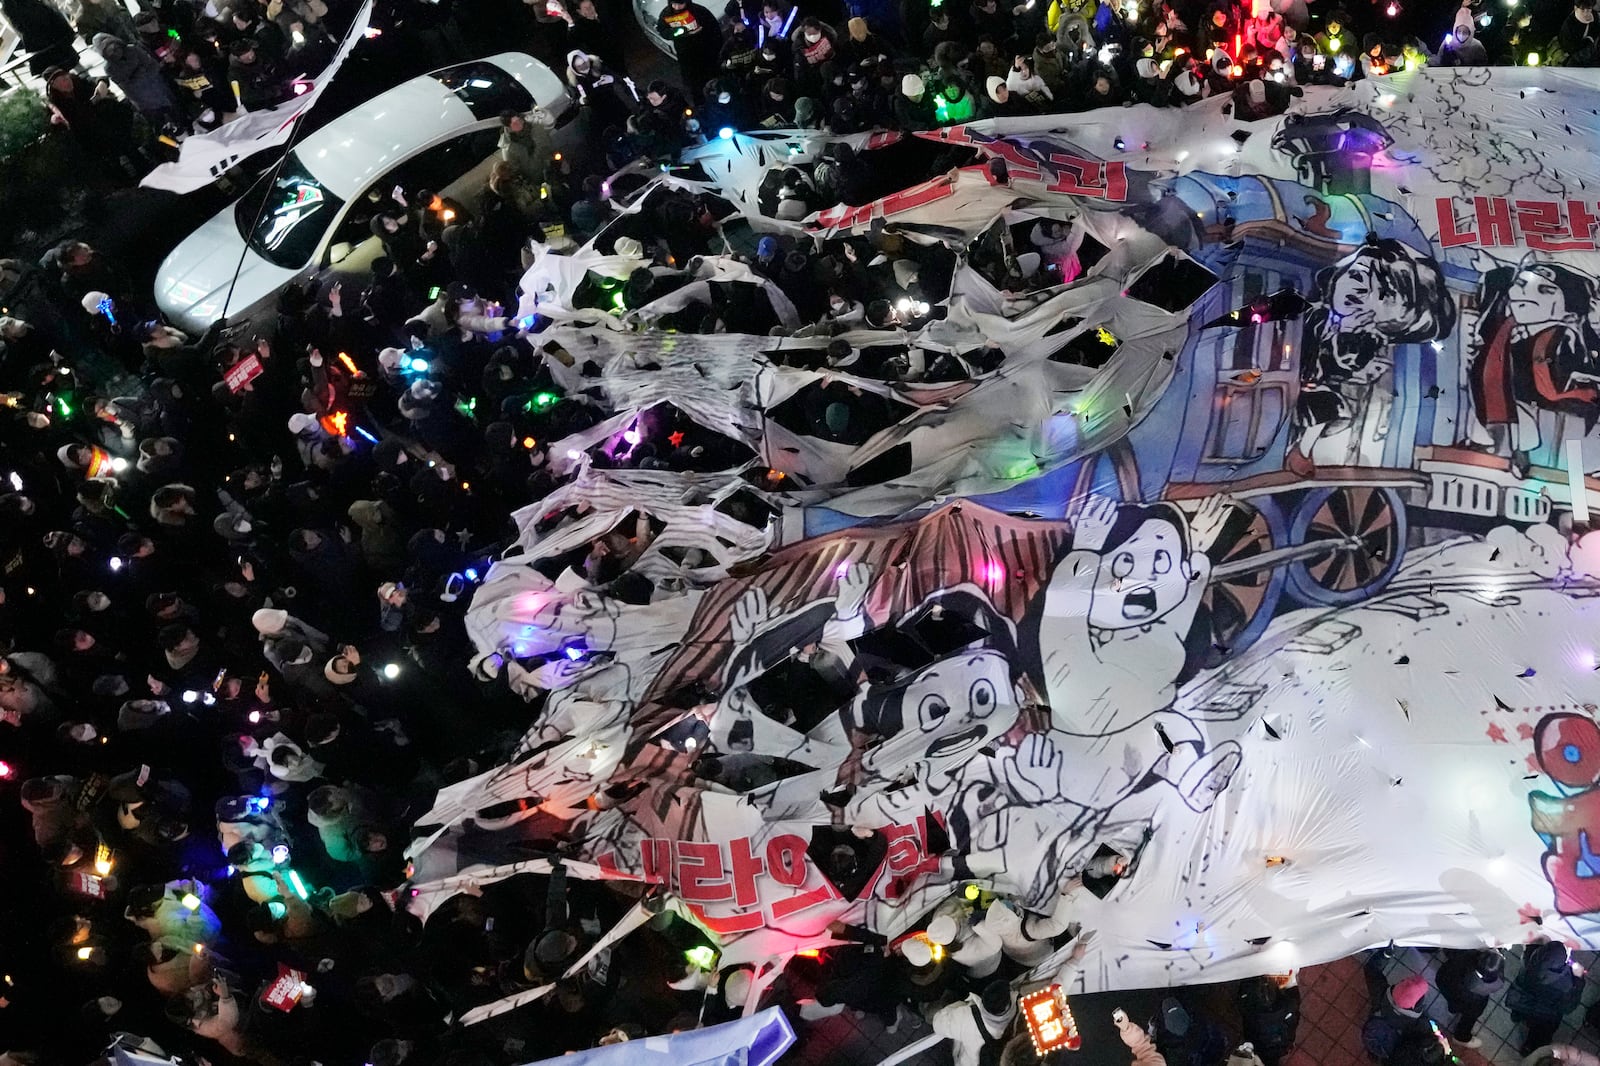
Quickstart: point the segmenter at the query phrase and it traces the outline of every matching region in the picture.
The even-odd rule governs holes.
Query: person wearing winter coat
[[[999,1046],[1016,1015],[1016,1002],[1009,984],[1003,980],[996,980],[987,984],[980,993],[973,993],[936,1011],[930,1020],[934,1032],[950,1040],[955,1066],[979,1066],[988,1047]]]
[[[127,13],[119,0],[80,0],[78,16],[73,23],[79,35],[84,39],[91,42],[101,33],[110,34],[129,43],[137,42],[137,32],[132,19]]]
[[[347,510],[347,514],[360,531],[359,547],[366,564],[374,573],[385,576],[397,575],[404,567],[406,534],[399,516],[386,501],[380,499],[356,500]]]
[[[73,27],[57,9],[43,0],[0,0],[0,12],[20,39],[21,51],[27,55],[30,72],[38,77],[52,67],[71,68],[77,65],[78,59],[73,43],[75,32]]]
[[[1300,1014],[1300,993],[1298,987],[1283,988],[1272,978],[1261,977],[1241,982],[1237,1000],[1241,1023],[1242,1034],[1261,1066],[1275,1066],[1293,1048]]]
[[[512,164],[523,176],[536,185],[544,181],[552,152],[551,129],[553,121],[542,109],[536,107],[532,112],[525,114],[513,111],[504,112],[501,116],[502,127],[498,147],[502,159]]]
[[[1526,1055],[1549,1042],[1563,1018],[1580,1003],[1584,982],[1573,970],[1568,950],[1562,942],[1547,941],[1531,945],[1525,952],[1521,969],[1505,995],[1504,1002],[1514,1020],[1525,1026],[1525,1035],[1520,1047],[1521,1053]]]
[[[108,33],[99,33],[93,39],[93,47],[104,59],[106,74],[123,94],[152,124],[158,127],[177,116],[177,101],[155,58],[140,45],[128,43]]]
[[[1451,1040],[1460,1045],[1471,1048],[1479,1047],[1482,1042],[1473,1035],[1473,1030],[1489,1002],[1490,996],[1505,985],[1501,952],[1494,949],[1467,950],[1445,949],[1443,961],[1436,975],[1436,982],[1455,1020],[1450,1029]]]
[[[1415,1033],[1428,1027],[1420,1005],[1428,990],[1428,981],[1423,977],[1414,975],[1405,978],[1386,990],[1382,999],[1374,1008],[1364,1023],[1361,1032],[1362,1044],[1368,1055],[1377,1062],[1388,1063],[1396,1050]]]
[[[1113,1020],[1118,1030],[1119,1036],[1132,1052],[1134,1066],[1167,1066],[1166,1059],[1160,1054],[1144,1029],[1131,1021],[1123,1010],[1119,1009],[1113,1012]]]

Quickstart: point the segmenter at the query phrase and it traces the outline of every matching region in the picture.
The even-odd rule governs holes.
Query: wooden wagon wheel
[[[1361,602],[1384,588],[1398,570],[1404,553],[1408,526],[1404,501],[1394,489],[1376,486],[1350,485],[1310,491],[1298,506],[1290,531],[1291,545],[1331,542],[1329,551],[1318,556],[1293,562],[1286,568],[1291,595],[1310,605],[1346,605]]]
[[[1208,584],[1202,601],[1210,621],[1212,640],[1207,666],[1214,666],[1249,647],[1264,631],[1272,619],[1286,579],[1286,569],[1282,565],[1232,572],[1223,577],[1216,577]],[[1208,552],[1214,568],[1226,565],[1232,569],[1287,543],[1286,524],[1282,510],[1272,498],[1263,497],[1251,500],[1236,500],[1224,529]]]

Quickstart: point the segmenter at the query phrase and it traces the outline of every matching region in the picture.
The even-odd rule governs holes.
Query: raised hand
[[[1118,504],[1114,500],[1098,495],[1091,495],[1075,521],[1073,532],[1073,548],[1098,551],[1103,548],[1118,515]]]

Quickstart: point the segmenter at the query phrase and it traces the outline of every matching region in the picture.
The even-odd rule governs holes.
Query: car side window
[[[356,198],[342,223],[335,240],[357,245],[371,236],[370,221],[377,214],[400,210],[390,196],[397,184],[410,196],[422,189],[438,191],[447,187],[480,163],[497,149],[499,129],[482,129],[463,134],[434,146],[406,160],[382,176]]]

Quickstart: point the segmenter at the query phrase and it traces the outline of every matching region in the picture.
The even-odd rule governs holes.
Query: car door
[[[409,196],[424,188],[463,203],[475,203],[487,177],[498,143],[498,128],[474,128],[424,149],[385,173],[353,199],[329,244],[324,265],[339,274],[357,274],[369,272],[372,261],[381,254],[381,243],[371,232],[371,219],[378,214],[400,210],[391,195],[398,184]]]

